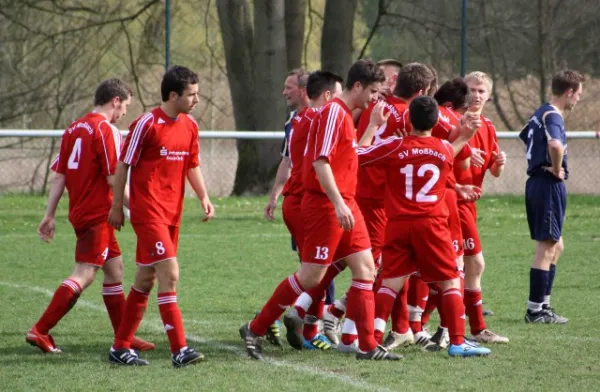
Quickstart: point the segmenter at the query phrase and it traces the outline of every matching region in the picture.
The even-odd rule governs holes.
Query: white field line
[[[274,366],[287,368],[303,374],[308,374],[338,381],[342,383],[362,391],[375,391],[392,392],[392,390],[382,387],[370,384],[364,381],[356,379],[352,377],[331,372],[319,369],[315,367],[296,364],[282,360],[267,359],[266,363]],[[210,340],[194,335],[186,334],[187,339],[194,342],[207,345],[216,348],[220,350],[232,352],[243,357],[247,357],[245,350],[241,347],[224,344],[217,341]],[[43,294],[49,297],[53,296],[54,292],[48,289],[42,287],[19,284],[8,282],[0,281],[0,286],[2,286],[34,292]],[[106,312],[105,307],[93,303],[79,298],[77,305],[97,311]],[[150,319],[150,327],[156,331],[164,332],[161,320],[157,319]],[[190,320],[183,321],[197,324],[205,324],[202,321]]]

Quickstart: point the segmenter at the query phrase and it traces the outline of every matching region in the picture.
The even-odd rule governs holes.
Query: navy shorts
[[[526,183],[525,197],[527,218],[532,239],[538,241],[557,241],[561,238],[567,203],[567,196],[565,184],[548,173],[542,173],[529,177]]]

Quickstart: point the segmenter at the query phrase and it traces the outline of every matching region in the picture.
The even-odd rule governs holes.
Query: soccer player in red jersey
[[[376,295],[376,324],[386,323],[394,305],[395,300],[407,277],[419,271],[424,282],[439,282],[442,290],[443,307],[449,326],[451,342],[449,356],[463,356],[486,355],[491,352],[487,349],[466,343],[464,339],[464,309],[455,257],[447,221],[448,211],[445,201],[446,181],[448,174],[452,169],[455,151],[460,151],[474,131],[459,135],[452,146],[449,142],[431,136],[431,130],[438,120],[438,104],[432,97],[417,97],[409,105],[412,134],[401,138],[393,137],[371,147],[359,149],[360,164],[366,165],[370,164],[379,165],[386,168],[387,189],[386,194],[386,212],[388,219],[383,250],[382,283]]]
[[[292,170],[290,177],[286,183],[283,192],[285,198],[282,205],[283,218],[285,223],[297,244],[301,261],[303,256],[300,252],[304,243],[304,222],[301,205],[304,192],[302,173],[302,168],[307,141],[312,121],[322,106],[341,93],[343,79],[335,74],[325,71],[316,71],[309,74],[306,90],[311,103],[309,107],[298,113],[299,120],[294,120],[289,137],[288,146]],[[327,350],[330,346],[330,342],[318,333],[318,322],[323,316],[323,309],[325,299],[324,295],[315,300],[305,312],[302,308],[303,316],[297,315],[303,322],[303,345],[298,348]],[[289,326],[289,321],[286,315],[284,322]]]
[[[458,200],[464,245],[465,285],[465,294],[464,299],[472,336],[475,341],[489,343],[508,343],[509,339],[498,335],[487,328],[483,315],[481,288],[481,277],[484,270],[485,264],[477,228],[477,214],[475,202],[461,199]],[[482,154],[484,158],[483,166],[471,165],[467,171],[455,166],[456,181],[460,184],[469,184],[481,188],[483,183],[484,175],[488,171],[495,177],[500,177],[506,161],[506,154],[499,150],[495,128],[491,121],[480,114],[489,98],[492,88],[492,80],[488,75],[482,72],[473,72],[465,76],[465,81],[469,89],[471,104],[467,111],[479,114],[482,125],[469,143],[471,149]]]
[[[47,353],[61,353],[49,331],[62,319],[75,304],[82,292],[93,282],[98,269],[102,269],[104,276],[102,295],[115,333],[121,322],[125,299],[122,288],[123,269],[121,254],[113,229],[108,225],[107,220],[112,200],[112,188],[114,184],[114,175],[121,142],[121,134],[112,124],[124,116],[131,101],[131,89],[120,79],[109,79],[102,82],[96,90],[94,99],[95,109],[70,125],[63,135],[59,154],[52,167],[55,172],[50,191],[46,213],[38,228],[38,236],[47,243],[54,237],[56,208],[66,187],[69,195],[69,220],[73,226],[77,239],[75,254],[75,267],[72,273],[55,292],[48,307],[39,320],[27,334],[26,341]],[[135,338],[131,345],[138,350],[150,350],[154,348],[153,344]]]
[[[291,174],[291,164],[289,146],[290,131],[301,119],[299,113],[304,112],[309,106],[309,99],[306,89],[309,74],[302,67],[289,72],[284,84],[284,89],[282,93],[286,100],[287,105],[292,111],[288,120],[285,125],[285,135],[281,151],[282,156],[270,194],[268,202],[264,209],[265,218],[270,221],[274,221],[274,212],[277,206],[278,200],[283,191],[285,185]]]
[[[380,69],[371,60],[359,60],[350,67],[345,83],[345,88],[339,98],[335,98],[322,108],[313,121],[307,144],[303,170],[304,194],[302,204],[304,220],[304,243],[302,251],[302,265],[298,271],[281,282],[261,312],[255,319],[241,327],[239,331],[248,353],[254,359],[264,359],[262,351],[262,339],[269,325],[304,291],[318,285],[322,280],[329,265],[336,260],[344,260],[352,271],[353,279],[348,295],[348,307],[347,318],[355,323],[359,339],[360,351],[356,354],[356,359],[375,360],[396,360],[400,358],[377,345],[373,336],[374,298],[372,289],[374,269],[369,240],[364,220],[354,199],[358,164],[356,132],[352,118],[352,109],[365,108],[372,99],[384,77]]]
[[[183,367],[203,359],[203,355],[188,347],[184,332],[182,317],[178,306],[176,293],[179,274],[177,255],[179,228],[182,211],[186,176],[200,201],[205,215],[203,222],[213,218],[214,210],[207,193],[200,167],[198,125],[190,114],[198,101],[198,75],[183,66],[173,66],[164,74],[161,84],[162,105],[143,115],[131,124],[116,171],[114,200],[109,215],[109,223],[118,230],[123,226],[123,195],[128,171],[131,167],[130,184],[130,203],[131,223],[137,237],[136,263],[137,269],[135,281],[127,299],[124,315],[109,355],[109,362],[120,365],[141,366],[150,364],[131,349],[131,340],[141,321],[147,306],[149,293],[158,280],[158,305],[162,321],[170,343],[173,367]]]

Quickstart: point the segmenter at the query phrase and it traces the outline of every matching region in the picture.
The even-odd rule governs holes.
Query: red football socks
[[[177,299],[176,292],[164,292],[158,294],[158,305],[162,321],[170,343],[171,353],[178,353],[183,348],[187,347],[187,346],[181,313],[177,303]]]
[[[409,287],[409,282],[410,281],[406,280],[403,286],[398,293],[391,315],[392,319],[392,330],[397,333],[404,334],[408,332],[409,326],[409,315],[407,303],[407,298]]]
[[[387,321],[391,313],[397,298],[397,292],[392,289],[385,286],[381,286],[375,296],[375,325],[374,337],[378,344],[382,344]]]
[[[103,300],[107,310],[113,329],[116,334],[122,319],[123,312],[125,307],[126,300],[124,294],[121,281],[120,283],[108,284],[103,284],[102,292]]]
[[[264,336],[269,326],[274,323],[289,306],[293,304],[296,299],[305,291],[294,273],[285,279],[278,285],[273,294],[257,316],[250,324],[250,329],[255,335]]]
[[[73,280],[69,279],[65,279],[55,292],[50,303],[43,314],[40,318],[35,327],[40,334],[45,335],[66,315],[76,302],[82,290],[79,284]]]
[[[465,325],[465,308],[463,302],[462,296],[459,289],[449,289],[443,292],[442,297],[441,309],[443,309],[443,313],[445,316],[445,320],[448,325],[448,330],[451,344],[456,345],[460,345],[464,343]]]
[[[374,336],[374,323],[375,303],[373,289],[373,280],[367,280],[353,279],[351,286],[348,292],[348,311],[346,317],[355,323],[359,342],[359,349],[364,352],[368,352],[374,349],[377,345]]]
[[[130,349],[131,340],[132,340],[140,324],[147,307],[149,293],[142,292],[132,287],[126,301],[123,316],[115,337],[113,348],[117,350],[122,349]]]
[[[485,329],[486,329],[486,324],[484,320],[482,302],[482,298],[481,289],[469,289],[465,288],[464,295],[464,302],[469,321],[471,332],[473,335],[477,335]]]

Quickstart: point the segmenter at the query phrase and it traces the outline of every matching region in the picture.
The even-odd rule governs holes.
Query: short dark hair
[[[399,71],[403,66],[403,64],[399,61],[395,59],[389,58],[387,59],[383,59],[377,62],[376,65],[379,66],[393,66],[398,68]]]
[[[558,72],[553,76],[551,86],[552,94],[556,96],[560,96],[567,92],[569,89],[573,89],[573,91],[577,91],[579,89],[579,85],[584,82],[584,77],[579,73],[573,70],[564,69]]]
[[[421,90],[426,91],[428,90],[434,78],[434,76],[428,66],[420,63],[410,63],[404,66],[403,66],[399,73],[394,91],[394,95],[405,99],[409,98]]]
[[[410,121],[414,130],[421,132],[431,130],[438,120],[439,112],[437,100],[429,96],[419,96],[412,100],[409,106]]]
[[[347,79],[346,78],[345,88],[351,89],[357,81],[364,87],[374,83],[383,83],[385,80],[385,76],[382,70],[370,59],[360,59],[353,63],[348,72]]]
[[[448,81],[441,85],[434,95],[434,100],[435,98],[439,105],[443,105],[449,102],[451,103],[453,109],[457,109],[465,107],[468,93],[468,86],[462,78],[455,78],[455,79]]]
[[[170,93],[174,92],[181,96],[185,88],[189,85],[197,84],[199,83],[199,79],[198,75],[186,67],[175,65],[168,69],[163,76],[161,84],[161,97],[163,102],[168,101]]]
[[[288,76],[297,76],[297,83],[299,88],[306,88],[309,76],[309,73],[303,68],[297,68],[288,72]]]
[[[121,100],[125,100],[134,94],[131,89],[125,82],[117,78],[113,78],[102,81],[95,91],[94,102],[94,106],[100,106],[110,102],[113,98],[117,97]]]
[[[307,93],[308,98],[312,100],[316,99],[327,90],[331,91],[335,91],[335,84],[338,82],[343,85],[343,78],[331,72],[318,70],[313,72],[309,75],[306,87]]]

